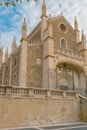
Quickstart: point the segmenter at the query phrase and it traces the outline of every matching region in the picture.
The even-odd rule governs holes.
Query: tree
[[[4,5],[3,4],[7,6],[7,7],[10,6],[16,6],[17,1],[18,2],[22,3],[24,1],[29,2],[31,0],[0,0],[0,6]],[[39,0],[34,0],[36,2]]]

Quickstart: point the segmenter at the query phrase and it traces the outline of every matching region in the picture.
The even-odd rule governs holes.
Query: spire
[[[83,29],[82,32],[82,34],[81,41],[84,47],[85,50],[86,47],[86,40]]]
[[[75,15],[74,27],[75,30],[78,30],[78,22],[76,17]]]
[[[26,39],[27,37],[27,27],[26,23],[26,19],[25,17],[23,22],[22,29],[22,39]]]
[[[23,23],[22,27],[25,27],[26,29],[26,19],[25,17]]]
[[[6,62],[9,56],[8,53],[8,47],[6,48],[5,57],[5,62]]]
[[[16,37],[14,35],[12,46],[12,54],[16,51],[17,47],[16,41]]]
[[[43,0],[42,9],[42,17],[45,16],[46,16],[46,5],[45,0]]]
[[[0,67],[2,65],[3,61],[3,47],[0,47]]]
[[[13,44],[16,44],[16,37],[14,36],[13,40]]]
[[[82,34],[81,41],[85,40],[86,42],[85,34],[84,36],[84,31],[82,29]]]

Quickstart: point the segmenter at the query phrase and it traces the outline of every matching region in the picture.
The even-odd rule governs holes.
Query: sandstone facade
[[[6,51],[4,64],[3,62],[2,64],[3,50],[1,47],[0,51],[0,84],[4,86],[12,85],[18,87],[22,87],[29,88],[33,87],[38,88],[52,89],[59,90],[68,90],[79,91],[82,95],[86,94],[87,86],[87,56],[86,41],[83,30],[81,40],[80,38],[77,20],[75,16],[74,27],[75,28],[72,27],[63,15],[60,15],[56,17],[48,17],[46,14],[46,7],[45,2],[43,2],[42,9],[42,13],[41,20],[34,30],[28,35],[27,34],[27,29],[26,20],[25,18],[22,27],[22,37],[20,41],[20,46],[16,47],[18,46],[14,37],[12,47],[12,52],[9,57],[8,55],[8,51]]]

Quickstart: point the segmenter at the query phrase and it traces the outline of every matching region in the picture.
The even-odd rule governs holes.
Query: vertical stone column
[[[80,76],[80,93],[83,95],[87,94],[86,93],[86,77],[83,71],[82,73],[81,71]]]
[[[19,69],[20,67],[19,76],[19,85],[22,87],[26,87],[27,77],[27,41],[26,40],[22,40],[21,46],[20,57],[20,65]]]
[[[78,91],[79,89],[79,79],[78,75],[76,71],[75,72],[74,70],[73,75],[74,81],[73,79],[74,83],[74,90]]]
[[[54,69],[54,45],[53,34],[52,27],[52,23],[49,18],[48,23],[48,25],[46,30],[44,34],[43,50],[43,87],[47,89],[53,89],[54,86],[55,88],[55,83],[54,76],[55,76],[54,72],[55,74]]]
[[[3,68],[2,79],[2,85],[4,85],[4,80],[5,68],[5,64],[3,64]]]
[[[10,66],[9,79],[9,85],[11,85],[12,73],[12,55],[10,58]]]

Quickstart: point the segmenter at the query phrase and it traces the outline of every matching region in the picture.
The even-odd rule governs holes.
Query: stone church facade
[[[83,30],[81,38],[80,37],[78,26],[78,22],[75,16],[74,27],[74,29],[68,22],[63,15],[62,15],[55,17],[47,16],[46,11],[46,6],[45,1],[43,1],[42,8],[42,13],[41,20],[34,30],[28,35],[27,34],[27,29],[26,20],[25,18],[22,27],[22,37],[20,41],[20,46],[17,47],[16,41],[15,37],[14,37],[12,45],[12,52],[10,56],[8,56],[8,49],[6,50],[4,63],[2,62],[3,56],[3,50],[1,47],[0,52],[0,84],[3,86],[13,86],[26,88],[27,87],[33,87],[47,89],[63,90],[78,91],[82,94],[86,94],[87,88],[87,58],[86,39]]]

